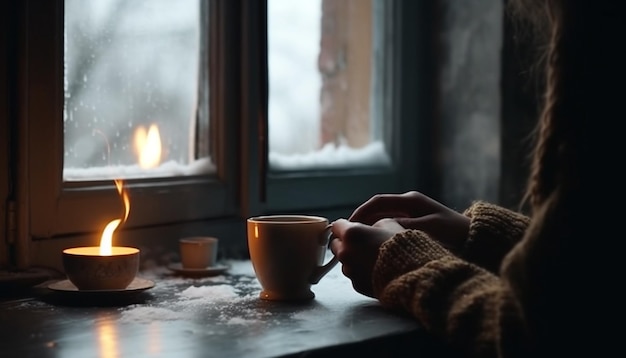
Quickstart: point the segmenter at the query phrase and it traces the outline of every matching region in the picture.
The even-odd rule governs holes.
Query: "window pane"
[[[207,128],[208,118],[197,118],[198,97],[199,81],[207,81],[199,75],[202,64],[201,30],[201,13],[199,0],[89,0],[66,0],[65,5],[65,91],[64,124],[64,180],[69,181],[145,177],[164,177],[196,174],[212,171],[213,167],[207,154],[197,155],[198,144],[205,148],[207,143],[198,143],[195,138],[207,136],[196,134],[197,128]]]
[[[382,58],[379,50],[382,36],[376,36],[382,16],[377,12],[379,0],[268,0],[269,104],[269,161],[271,169],[278,170],[337,168],[383,164],[390,162],[382,139],[384,139],[380,105],[383,93],[377,84],[380,80]]]

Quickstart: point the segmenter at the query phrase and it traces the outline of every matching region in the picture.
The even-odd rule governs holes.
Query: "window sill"
[[[265,357],[288,356],[323,356],[358,351],[365,353],[377,352],[386,356],[400,356],[402,351],[419,349],[419,353],[441,356],[442,352],[412,319],[393,315],[383,310],[377,301],[354,292],[350,282],[341,273],[339,265],[311,289],[317,294],[314,300],[299,304],[261,301],[258,297],[259,288],[250,261],[229,261],[229,271],[224,275],[201,278],[189,278],[176,276],[164,267],[140,272],[140,276],[155,281],[155,287],[142,292],[141,300],[119,305],[91,307],[82,299],[79,308],[51,296],[57,294],[46,288],[49,282],[37,286],[32,300],[18,300],[1,304],[0,326],[12,326],[11,330],[0,336],[0,351],[3,356],[21,356],[27,353],[42,356],[50,354],[49,350],[63,350],[63,355],[80,356],[97,351],[125,356],[166,356],[173,352],[187,356],[206,355],[210,348],[212,356],[229,357]],[[97,343],[102,342],[104,337],[114,346]]]

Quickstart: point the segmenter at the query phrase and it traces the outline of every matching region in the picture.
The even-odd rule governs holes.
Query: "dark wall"
[[[501,0],[467,1],[446,0],[439,3],[441,22],[438,37],[440,53],[439,74],[439,113],[440,159],[441,181],[440,185],[441,195],[438,199],[455,208],[464,208],[477,198],[494,202],[498,200],[501,153],[500,130],[500,73],[503,19],[503,5]]]
[[[485,200],[518,210],[526,184],[532,143],[531,136],[538,115],[542,90],[538,45],[529,32],[520,27],[519,21],[514,24],[506,12],[504,2],[500,0],[468,1],[462,3],[452,0],[439,1],[438,16],[441,20],[436,33],[438,48],[437,93],[438,97],[435,124],[438,143],[436,159],[439,172],[438,199],[455,209],[464,209],[475,199]]]

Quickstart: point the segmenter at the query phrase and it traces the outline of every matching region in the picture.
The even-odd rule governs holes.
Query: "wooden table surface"
[[[342,275],[339,264],[313,288],[315,299],[300,303],[271,302],[258,299],[260,288],[249,261],[230,261],[228,270],[221,275],[208,277],[182,277],[163,267],[140,272],[139,277],[154,283],[154,287],[141,292],[99,295],[91,295],[78,292],[59,292],[48,289],[51,282],[47,282],[34,289],[33,297],[0,303],[0,357],[239,357],[322,356],[364,354],[368,356],[402,356],[407,350],[418,350],[424,356],[439,349],[412,319],[392,314],[382,309],[376,300],[360,295],[354,291],[349,280]]]

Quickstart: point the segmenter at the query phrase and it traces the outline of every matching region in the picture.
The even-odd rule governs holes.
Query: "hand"
[[[403,194],[380,194],[374,196],[356,209],[349,218],[350,221],[371,225],[381,219],[386,218],[392,218],[406,229],[416,229],[424,231],[432,238],[453,252],[458,252],[462,247],[468,235],[470,222],[469,218],[423,194],[415,191],[411,191]]]
[[[342,264],[342,273],[351,280],[354,288],[358,292],[370,297],[374,297],[372,285],[372,272],[377,259],[380,246],[398,232],[407,230],[393,220],[387,219],[380,220],[372,226],[354,222],[343,219],[339,219],[333,223],[332,229],[334,237],[330,245],[331,250]]]

